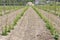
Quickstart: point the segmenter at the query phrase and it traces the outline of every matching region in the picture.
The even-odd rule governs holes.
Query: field
[[[59,32],[60,28],[59,30],[60,22],[60,6],[56,6],[56,9],[55,6],[51,6],[45,5],[44,6],[40,5],[42,6],[37,6],[38,9],[39,7],[39,9],[42,14],[43,15],[47,18],[48,18],[50,22],[51,22],[58,33],[60,36],[60,30]],[[57,9],[58,9],[58,10],[57,11]],[[53,11],[53,12],[52,13],[52,11]]]
[[[7,13],[12,12],[19,9],[23,7],[24,6],[0,6],[0,16],[1,16],[5,14],[9,14]]]
[[[39,8],[51,13],[55,15],[60,17],[60,6],[58,4],[57,6],[53,5],[39,5],[41,6],[36,6]]]
[[[56,6],[44,5],[40,5],[36,6],[4,6],[6,7],[0,6],[0,40],[60,40],[60,16],[59,18],[60,14],[60,6]]]

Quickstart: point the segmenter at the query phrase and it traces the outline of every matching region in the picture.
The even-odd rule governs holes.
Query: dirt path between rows
[[[47,12],[43,10],[39,9],[40,13],[41,13],[49,19],[49,22],[50,20],[59,34],[60,35],[60,21],[59,17],[56,16]],[[60,40],[60,36],[59,38],[59,40]]]
[[[11,33],[9,38],[6,39],[8,40],[54,40],[48,29],[45,27],[45,23],[41,20],[43,19],[40,19],[40,18],[32,8],[30,8],[24,13],[26,14],[22,17],[21,21],[20,19],[18,23],[15,27],[15,28]]]

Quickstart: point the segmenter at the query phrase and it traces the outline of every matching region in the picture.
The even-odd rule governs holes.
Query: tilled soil
[[[6,26],[7,25],[8,25],[12,24],[14,19],[15,19],[16,15],[17,15],[22,12],[23,9],[20,9],[18,10],[5,15],[1,16],[0,17],[0,35],[2,31],[2,28]]]
[[[15,27],[15,28],[11,33],[8,39],[6,40],[54,40],[54,39],[51,34],[49,30],[44,26],[46,26],[44,22],[37,14],[32,8],[30,8],[24,13],[26,14],[22,17],[21,21],[20,19],[18,23]]]
[[[51,20],[51,24],[52,23],[59,34],[60,35],[60,18],[54,15],[47,12],[40,9],[39,12],[40,10],[40,14],[41,13],[45,16],[47,16],[45,17],[49,19],[50,22]],[[59,38],[59,40],[60,40],[60,36]]]

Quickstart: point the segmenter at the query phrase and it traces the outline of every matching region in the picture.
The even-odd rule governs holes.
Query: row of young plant
[[[15,11],[19,9],[23,8],[23,6],[5,6],[5,9],[4,6],[0,6],[0,16],[1,16],[5,14],[9,14],[10,12]],[[4,14],[2,13],[4,12]]]
[[[55,6],[47,6],[49,5],[45,6],[38,6],[38,8],[43,9],[43,10],[51,13],[55,15],[60,17],[60,13],[59,15],[60,11],[60,7],[59,9],[60,6],[56,6],[58,8],[55,8]]]
[[[18,24],[17,23],[21,18],[24,14],[25,12],[28,8],[27,6],[26,6],[23,11],[22,13],[18,14],[11,25],[7,25],[3,28],[2,33],[3,37],[4,36],[8,35],[9,32],[14,29],[14,26]]]
[[[35,7],[32,7],[41,18],[42,20],[43,18],[43,20],[46,24],[47,29],[49,29],[55,40],[58,40],[59,35],[58,34],[51,22],[41,13],[37,10],[39,9]]]

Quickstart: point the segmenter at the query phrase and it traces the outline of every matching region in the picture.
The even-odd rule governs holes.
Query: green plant
[[[7,32],[10,32],[11,30],[11,25],[8,25],[7,30]]]
[[[8,34],[7,31],[7,26],[5,26],[4,28],[3,26],[2,35],[5,36]]]
[[[1,12],[0,15],[1,16],[2,16]]]

